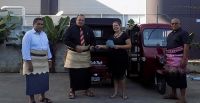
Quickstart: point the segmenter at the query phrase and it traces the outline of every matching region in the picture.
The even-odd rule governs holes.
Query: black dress
[[[125,75],[125,72],[128,67],[128,55],[127,50],[123,49],[117,49],[109,48],[110,52],[109,53],[109,68],[111,72],[113,79],[117,80],[121,80],[124,79]],[[113,40],[114,44],[117,45],[124,45],[126,44],[126,40],[130,38],[129,37],[126,33],[123,33],[120,37],[116,38],[113,37],[113,36],[109,38],[109,40]]]

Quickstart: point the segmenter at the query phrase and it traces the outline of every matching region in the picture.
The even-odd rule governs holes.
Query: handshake
[[[113,40],[107,40],[106,42],[106,46],[110,48],[114,48],[115,44],[114,44]]]
[[[96,45],[95,48],[99,49],[104,48],[102,49],[111,48],[115,48],[115,44],[114,44],[113,40],[107,40],[106,43],[106,45]]]

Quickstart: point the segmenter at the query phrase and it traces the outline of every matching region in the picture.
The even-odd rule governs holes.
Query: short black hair
[[[35,18],[33,21],[33,25],[38,21],[40,20],[43,21],[43,19],[39,17]]]

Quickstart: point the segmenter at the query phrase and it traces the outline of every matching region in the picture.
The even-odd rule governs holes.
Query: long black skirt
[[[69,70],[70,86],[70,87],[73,91],[80,90],[86,90],[90,88],[91,84],[91,75],[90,68],[84,68],[76,69],[72,68],[70,69]]]
[[[43,73],[39,74],[34,74],[26,75],[26,95],[31,95],[44,93],[49,90],[49,73]]]
[[[118,52],[120,53],[111,52],[110,57],[109,55],[110,59],[108,66],[109,64],[109,69],[112,75],[112,78],[116,80],[123,80],[125,77],[125,72],[128,67],[128,57],[127,53],[122,53]]]
[[[187,83],[186,74],[176,73],[167,73],[166,76],[166,80],[168,85],[173,88],[182,88],[180,89],[184,88],[187,88]]]

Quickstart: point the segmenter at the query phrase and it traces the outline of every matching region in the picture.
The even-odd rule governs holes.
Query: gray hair
[[[175,21],[179,23],[181,23],[180,19],[176,18],[172,18],[174,19],[171,19],[171,21]]]

